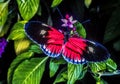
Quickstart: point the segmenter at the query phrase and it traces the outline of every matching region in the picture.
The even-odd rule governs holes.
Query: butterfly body
[[[38,22],[34,21],[30,21],[32,22],[28,22],[25,26],[25,31],[28,37],[33,41],[39,45],[43,52],[47,55],[51,57],[55,57],[54,58],[62,55],[64,59],[68,62],[75,64],[81,64],[85,63],[89,61],[101,61],[105,60],[110,56],[109,53],[105,47],[100,44],[99,43],[87,40],[80,37],[76,34],[70,34],[70,31],[65,32],[61,32],[58,30],[52,27],[37,21]]]

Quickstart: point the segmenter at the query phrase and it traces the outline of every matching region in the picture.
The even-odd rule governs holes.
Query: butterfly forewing
[[[110,56],[110,55],[107,49],[101,44],[100,43],[88,40],[86,40],[87,48],[86,47],[86,52],[84,52],[84,58],[88,61],[94,62],[98,62],[103,61],[109,58]]]
[[[36,43],[41,44],[45,43],[46,42],[47,42],[46,38],[44,38],[47,34],[46,30],[47,31],[50,29],[47,27],[42,25],[42,23],[40,22],[30,21],[32,22],[28,22],[25,26],[25,31],[27,35],[30,39]]]
[[[54,28],[51,27],[47,25],[40,22],[32,21],[30,22],[28,22],[25,26],[25,31],[27,35],[31,40],[40,45],[41,48],[45,54],[51,57],[56,57],[60,55],[61,54],[62,46],[64,42],[64,38],[63,34]]]

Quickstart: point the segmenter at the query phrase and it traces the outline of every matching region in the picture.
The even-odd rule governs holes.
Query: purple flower
[[[0,38],[0,59],[2,57],[2,53],[3,53],[7,44],[7,42],[5,38]]]
[[[66,14],[65,19],[61,19],[61,21],[65,24],[60,25],[63,27],[67,27],[72,28],[74,27],[73,24],[77,22],[77,20],[73,20],[73,17],[68,15],[69,14]]]

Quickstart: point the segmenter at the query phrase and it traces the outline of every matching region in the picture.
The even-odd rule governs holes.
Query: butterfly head
[[[61,26],[66,28],[67,32],[66,30],[68,36],[70,37],[77,36],[78,37],[79,36],[76,30],[76,27],[74,25],[77,21],[78,20],[73,20],[73,16],[68,16],[70,15],[66,14],[65,19],[61,19],[61,20],[63,23]],[[65,33],[65,35],[66,35],[66,34]]]

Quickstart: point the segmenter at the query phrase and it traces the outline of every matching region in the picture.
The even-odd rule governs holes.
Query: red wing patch
[[[80,38],[69,38],[68,40],[63,47],[62,54],[66,61],[76,64],[77,64],[81,63],[79,64],[84,63],[86,62],[84,58],[83,53],[85,50],[87,45],[86,44],[85,40],[84,40]]]

